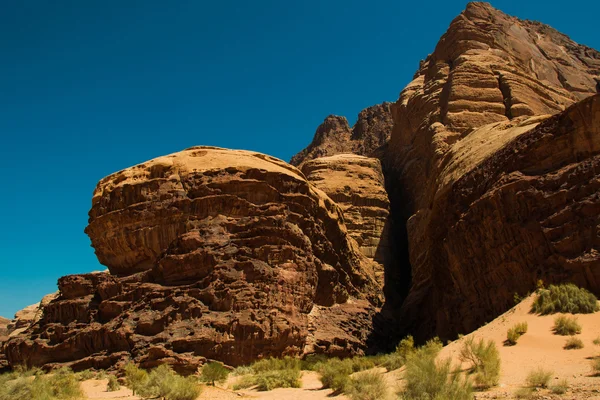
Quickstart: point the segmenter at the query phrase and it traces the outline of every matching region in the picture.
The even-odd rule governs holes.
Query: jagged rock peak
[[[361,111],[354,126],[350,127],[345,117],[330,115],[324,121],[316,130],[313,140],[309,146],[291,158],[290,164],[297,166],[308,160],[345,153],[352,153],[367,156],[372,156],[375,150],[387,143],[390,137],[392,128],[391,103],[384,102],[367,108]]]

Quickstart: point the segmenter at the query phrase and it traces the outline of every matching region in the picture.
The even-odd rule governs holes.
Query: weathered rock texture
[[[14,317],[6,326],[7,336],[16,336],[37,322],[42,318],[44,307],[48,305],[53,300],[58,296],[58,292],[44,296],[40,302],[28,306],[16,312]]]
[[[595,92],[595,79],[600,73],[600,52],[577,44],[548,26],[507,16],[485,3],[470,3],[465,11],[454,20],[434,51],[421,65],[413,81],[403,91],[393,108],[394,128],[385,160],[395,187],[401,187],[404,204],[398,205],[410,218],[407,225],[413,286],[402,308],[401,323],[423,336],[435,334],[449,338],[459,332],[467,332],[510,307],[515,292],[524,293],[534,288],[537,278],[548,282],[573,281],[600,293],[597,225],[599,208],[597,155],[600,143],[598,97],[586,99],[551,119],[546,115],[558,113]]]
[[[355,239],[364,255],[375,261],[374,265],[376,269],[374,273],[382,284],[384,277],[384,266],[389,261],[390,253],[388,241],[389,218],[389,201],[379,160],[353,154],[341,154],[335,156],[319,158],[305,162],[302,166],[302,171],[309,181],[324,192],[341,207],[348,232]]]
[[[312,142],[308,147],[292,157],[290,164],[298,166],[308,160],[345,153],[352,153],[367,156],[373,156],[377,154],[379,149],[387,143],[390,137],[393,123],[391,112],[391,103],[383,103],[367,108],[360,112],[355,124],[351,129],[345,117],[330,115],[325,120],[317,129]]]
[[[8,337],[8,325],[10,322],[10,320],[6,318],[2,317],[0,317],[0,343]]]
[[[192,371],[207,358],[220,360],[232,365],[240,365],[262,357],[301,354],[306,351],[348,355],[363,352],[365,345],[364,333],[356,330],[355,326],[364,326],[367,333],[380,296],[371,261],[361,254],[355,241],[348,235],[340,209],[329,197],[309,183],[297,169],[277,159],[258,153],[203,147],[196,147],[123,170],[101,180],[94,193],[87,231],[98,258],[111,272],[63,277],[58,281],[60,296],[45,307],[42,320],[5,345],[9,363],[51,366],[55,363],[67,363],[76,369],[111,366],[131,358],[146,368],[165,361],[184,371]],[[310,325],[315,316],[345,321],[337,331],[325,325]]]

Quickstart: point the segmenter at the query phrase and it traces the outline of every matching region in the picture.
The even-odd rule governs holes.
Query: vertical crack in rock
[[[513,119],[512,110],[511,112],[512,105],[512,101],[511,90],[503,75],[500,72],[498,75],[498,80],[499,88],[502,94],[504,106],[505,106],[505,115],[509,120]]]

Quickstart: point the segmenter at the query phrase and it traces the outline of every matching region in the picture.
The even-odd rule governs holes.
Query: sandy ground
[[[440,358],[452,357],[454,363],[459,364],[458,354],[465,340],[472,336],[494,341],[499,349],[502,362],[502,372],[499,386],[489,391],[476,393],[476,399],[512,399],[515,391],[524,386],[528,372],[539,366],[554,372],[553,383],[565,377],[570,383],[570,390],[562,396],[553,395],[547,390],[539,390],[534,398],[541,399],[581,399],[600,400],[600,377],[593,376],[591,368],[591,359],[600,355],[600,347],[591,342],[600,335],[600,312],[577,316],[583,332],[578,336],[584,343],[585,348],[577,350],[567,350],[563,349],[567,337],[554,335],[552,329],[554,319],[558,314],[547,316],[539,316],[528,313],[534,296],[530,296],[511,310],[467,336],[449,344],[441,351]],[[331,396],[331,389],[322,389],[317,373],[304,371],[302,377],[302,387],[298,389],[278,389],[268,392],[258,392],[250,389],[246,390],[234,391],[230,389],[238,378],[231,377],[223,388],[205,387],[199,399],[211,399],[220,400],[245,398],[278,400],[282,399],[297,400],[307,400],[328,399],[347,400],[346,395]],[[107,380],[91,380],[83,383],[83,387],[88,399],[100,400],[121,399],[132,400],[137,399],[128,388],[124,388],[116,392],[106,392]],[[518,341],[516,346],[504,346],[507,330],[518,322],[528,322],[528,331]],[[390,399],[394,398],[401,381],[402,370],[383,374],[390,389]]]

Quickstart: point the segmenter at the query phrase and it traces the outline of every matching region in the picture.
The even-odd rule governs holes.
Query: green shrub
[[[215,387],[215,382],[222,383],[226,381],[230,371],[220,363],[216,362],[209,362],[202,367],[201,372],[201,380],[205,382],[210,383]]]
[[[302,360],[290,357],[285,357],[280,359],[276,358],[270,358],[257,361],[252,364],[251,367],[254,373],[259,373],[268,371],[285,370],[301,370],[302,366]]]
[[[562,379],[555,385],[550,387],[551,392],[554,394],[565,394],[569,388],[569,384],[567,380],[566,379]]]
[[[255,381],[258,391],[269,391],[276,388],[297,388],[301,387],[301,380],[300,382],[301,373],[299,369],[283,369],[279,370],[270,370],[264,371],[255,376]]]
[[[324,388],[331,388],[335,393],[339,393],[343,392],[348,384],[353,371],[352,364],[349,360],[342,360],[334,358],[323,364],[319,371],[320,375],[320,380]]]
[[[574,349],[581,349],[585,346],[584,345],[581,339],[575,337],[572,337],[568,338],[563,348],[569,350]]]
[[[410,354],[414,352],[415,350],[414,338],[410,335],[402,339],[396,348],[396,353],[405,358]]]
[[[581,333],[581,329],[582,329],[580,325],[575,317],[561,316],[557,316],[554,321],[553,330],[555,334],[564,336],[569,335],[573,335]]]
[[[402,367],[405,363],[408,355],[415,351],[414,342],[413,337],[409,335],[400,341],[400,342],[396,348],[395,352],[382,356],[379,365],[383,366],[388,371],[396,370]]]
[[[322,364],[327,363],[328,357],[324,354],[311,354],[307,356],[302,361],[302,370],[318,371]]]
[[[385,398],[387,393],[387,389],[385,381],[381,373],[373,372],[362,372],[350,378],[345,391],[348,396],[353,400],[379,400]]]
[[[436,363],[436,359],[437,355],[441,349],[441,342],[433,340],[429,342],[424,346],[408,355],[405,366],[404,379],[406,383],[404,390],[399,393],[401,399],[410,400],[430,399],[441,400],[472,400],[472,388],[470,382],[462,377],[460,373],[456,371],[451,371],[451,360],[447,359],[440,362]]]
[[[132,390],[134,395],[138,394],[142,394],[148,386],[149,378],[147,371],[141,369],[136,365],[132,363],[128,363],[124,368],[126,382],[126,386]]]
[[[486,342],[481,338],[477,343],[472,336],[464,342],[459,355],[459,359],[464,362],[468,362],[471,364],[470,371],[474,376],[475,383],[478,387],[487,388],[497,385],[500,377],[500,356],[495,344],[492,340]]]
[[[528,330],[528,326],[527,322],[520,322],[522,323],[517,323],[514,327],[514,328],[518,334],[522,335],[526,333]]]
[[[505,341],[505,345],[516,345],[517,341],[520,337],[521,336],[527,332],[528,326],[527,322],[524,322],[516,324],[514,326],[507,331],[507,340]]]
[[[600,336],[596,337],[593,341],[593,344],[596,345],[600,346]]]
[[[256,385],[256,376],[252,375],[245,375],[237,382],[233,385],[233,390],[237,390],[249,388]]]
[[[111,392],[120,390],[120,388],[121,388],[117,378],[115,375],[108,375],[107,390],[107,392]]]
[[[0,387],[0,400],[73,400],[83,398],[83,393],[78,380],[75,374],[69,368],[62,368],[49,375],[42,375],[37,371],[33,372],[34,376],[27,371],[16,372],[1,380],[5,381]]]
[[[170,390],[168,394],[165,398],[167,400],[195,400],[201,393],[201,389],[197,382],[195,378],[191,376],[186,377],[176,376],[176,378],[172,381]]]
[[[539,366],[538,368],[530,372],[527,377],[527,382],[530,387],[539,387],[546,388],[549,382],[553,375],[553,372],[546,370]]]
[[[354,357],[349,360],[352,368],[353,373],[354,372],[358,372],[367,370],[375,367],[376,365],[373,359],[369,357]]]
[[[596,376],[600,375],[600,357],[599,357],[592,359],[592,368],[594,375],[595,376]]]
[[[76,374],[77,378],[79,381],[83,381],[90,380],[95,378],[96,374],[95,372],[88,369],[87,369]]]
[[[108,375],[105,370],[101,370],[95,375],[95,379],[97,380],[108,379]]]
[[[538,295],[533,304],[531,311],[543,315],[557,313],[592,313],[598,311],[598,307],[597,298],[591,293],[585,289],[577,287],[576,285],[569,283],[570,284],[551,285],[546,289],[542,289],[538,290]]]
[[[532,388],[526,387],[522,387],[524,388],[519,388],[514,394],[516,399],[529,399],[533,397],[534,391]]]

